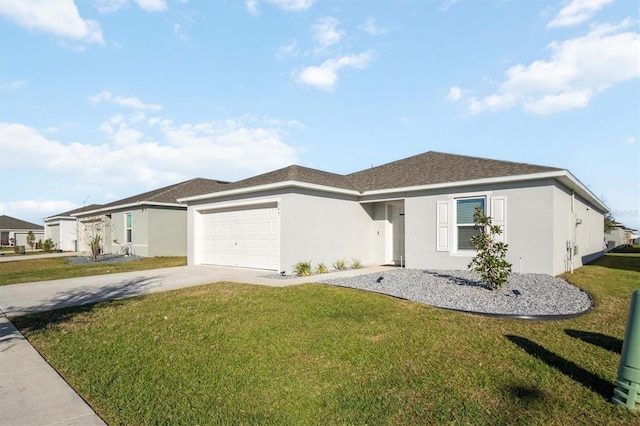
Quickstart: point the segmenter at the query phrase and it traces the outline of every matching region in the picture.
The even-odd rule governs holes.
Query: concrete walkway
[[[89,406],[39,354],[7,318],[13,316],[130,297],[144,294],[224,281],[282,287],[312,282],[316,279],[326,279],[338,276],[351,276],[388,270],[394,267],[379,266],[325,274],[320,276],[284,279],[268,278],[269,272],[248,269],[199,266],[180,267],[69,279],[0,286],[0,425],[104,425],[103,421]]]

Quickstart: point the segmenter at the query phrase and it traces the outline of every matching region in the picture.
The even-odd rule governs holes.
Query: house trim
[[[178,203],[186,203],[196,201],[209,200],[229,196],[253,193],[286,188],[298,188],[314,190],[331,193],[355,196],[359,196],[363,195],[359,191],[309,183],[292,180],[249,187],[230,190],[225,190],[218,192],[187,197],[178,199]]]

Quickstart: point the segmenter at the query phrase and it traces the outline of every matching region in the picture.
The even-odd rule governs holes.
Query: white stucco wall
[[[77,229],[76,219],[70,218],[59,218],[45,223],[45,234],[44,239],[51,238],[54,243],[57,250],[70,251],[76,251]]]
[[[350,262],[355,258],[365,264],[373,264],[375,259],[374,238],[374,229],[372,217],[372,209],[370,205],[361,205],[352,197],[329,196],[305,191],[300,191],[282,197],[281,208],[281,269],[290,272],[296,262],[311,260],[314,267],[319,262],[325,263],[331,270],[331,264],[340,258]]]
[[[220,198],[213,202],[190,203],[188,210],[188,232],[191,237],[188,243],[188,264],[200,264],[202,260],[199,251],[199,236],[202,232],[200,211],[217,208],[222,206],[231,207],[235,204],[242,208],[242,204],[278,201],[280,209],[280,271],[291,273],[293,266],[298,262],[311,260],[314,268],[320,262],[325,263],[329,269],[337,259],[346,259],[349,263],[354,257],[364,264],[375,264],[374,227],[372,216],[372,206],[361,206],[354,197],[344,196],[296,189],[291,191],[269,191],[258,194]]]

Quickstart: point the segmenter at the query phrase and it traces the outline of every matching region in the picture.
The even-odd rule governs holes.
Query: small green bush
[[[316,267],[316,273],[319,274],[324,274],[328,272],[328,270],[327,266],[323,263],[318,263]]]
[[[311,261],[301,261],[294,265],[293,269],[294,273],[298,276],[310,276],[312,270]]]
[[[39,247],[41,247],[43,251],[48,252],[50,252],[54,250],[56,245],[52,240],[53,239],[49,238],[44,241],[45,242],[39,243]]]
[[[339,271],[345,270],[347,268],[347,264],[345,259],[343,258],[344,259],[339,259],[337,260],[332,264],[333,268]]]
[[[362,267],[362,263],[359,259],[353,258],[352,259],[351,267],[354,269],[361,269]]]

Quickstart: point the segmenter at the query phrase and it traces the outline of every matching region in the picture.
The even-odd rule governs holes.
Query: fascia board
[[[377,190],[366,191],[362,193],[362,197],[376,197],[383,196],[400,192],[413,192],[417,191],[443,189],[466,186],[472,186],[513,182],[528,181],[553,178],[557,180],[576,192],[595,205],[605,211],[609,211],[608,207],[603,203],[585,186],[567,170],[554,171],[522,175],[499,177],[462,181],[451,182],[435,184]],[[370,203],[377,200],[369,199],[361,203]]]
[[[178,203],[187,203],[196,201],[200,201],[229,196],[247,194],[285,188],[291,187],[315,190],[325,192],[334,193],[359,197],[361,193],[357,191],[353,190],[338,188],[327,186],[314,184],[291,180],[286,181],[230,190],[226,190],[218,192],[187,197],[178,199]]]
[[[73,214],[72,216],[77,218],[78,217],[89,216],[97,214],[104,213],[112,211],[133,208],[144,206],[174,207],[185,208],[185,206],[179,203],[153,202],[141,201],[143,202],[138,202],[119,205],[88,211]]]

